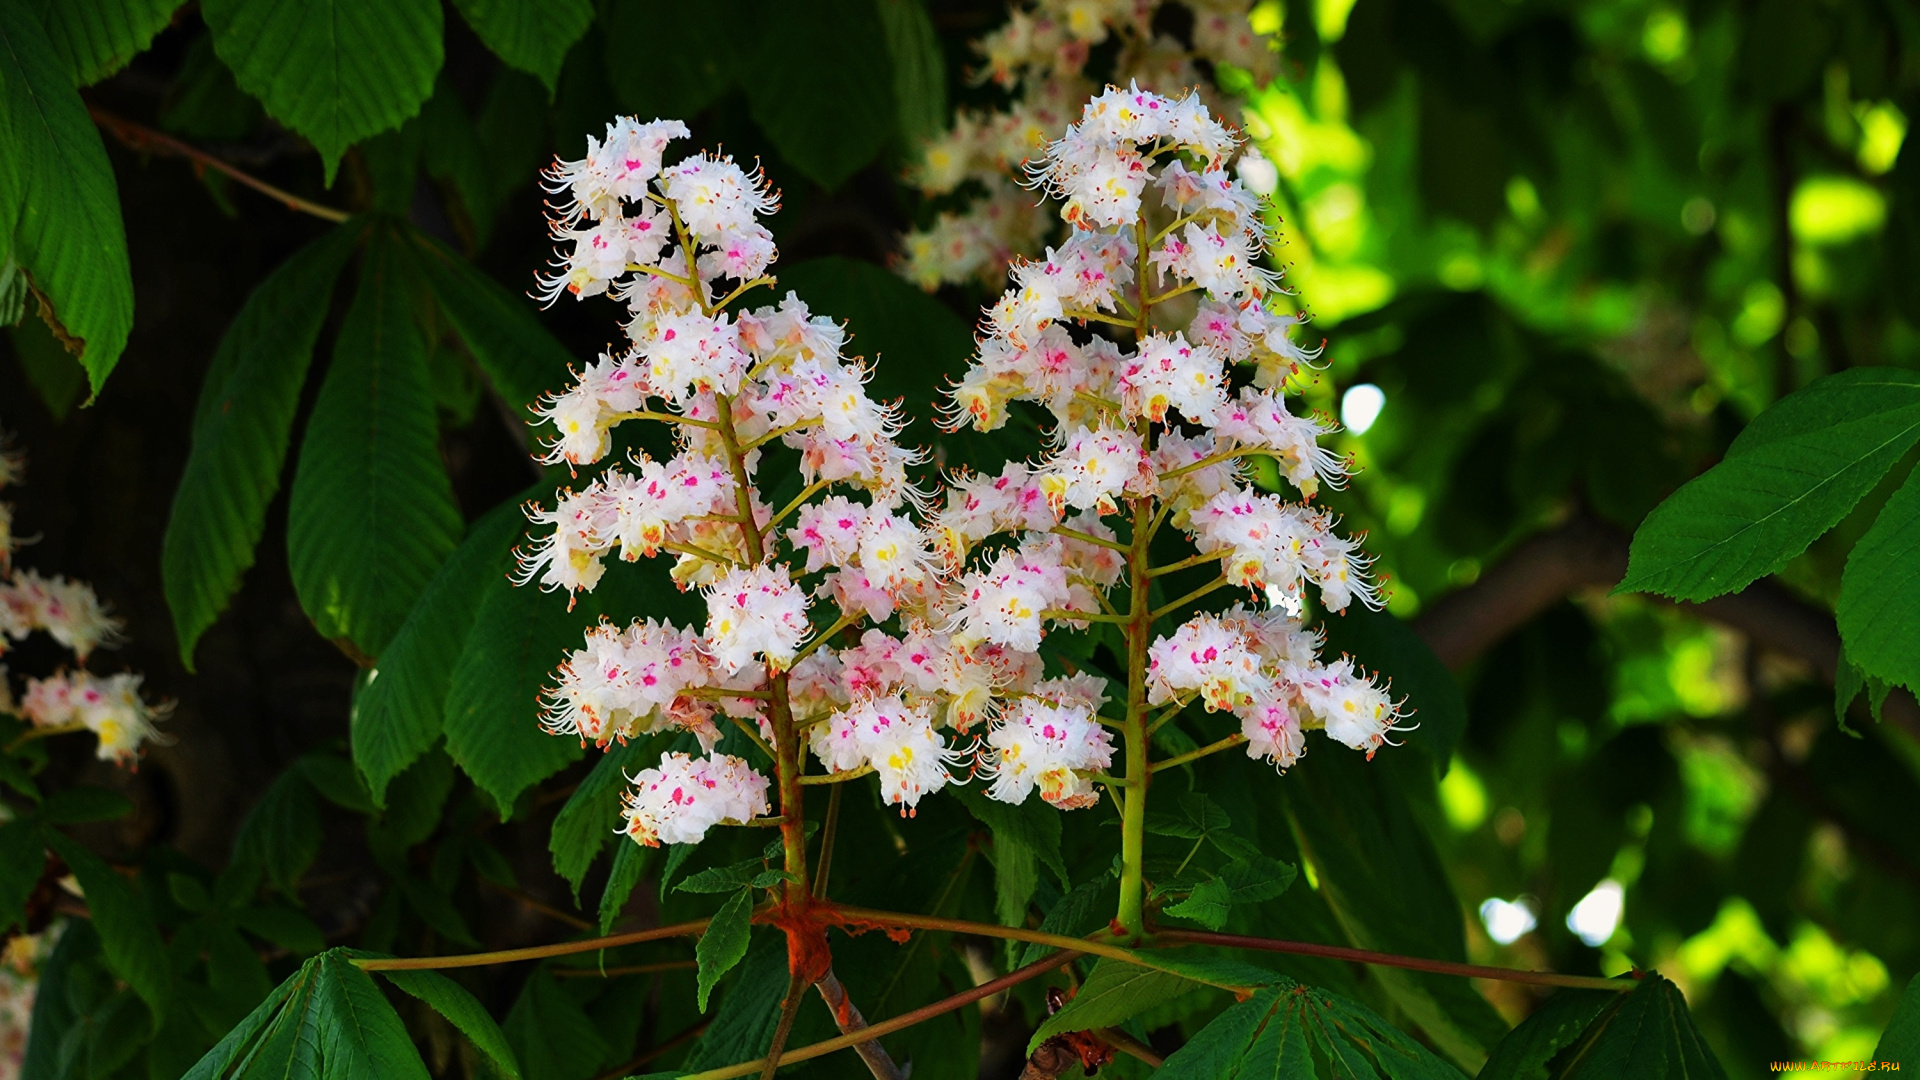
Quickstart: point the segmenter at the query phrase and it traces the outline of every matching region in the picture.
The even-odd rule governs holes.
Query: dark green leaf
[[[1783,566],[1836,524],[1920,438],[1920,372],[1863,366],[1829,376],[1781,400],[1752,422],[1733,443],[1722,462],[1687,484],[1652,512],[1634,535],[1627,577],[1616,590],[1651,592],[1696,602],[1739,589]]]
[[[68,824],[112,820],[133,813],[134,807],[132,801],[117,792],[88,785],[82,785],[55,792],[39,807],[39,814],[44,820],[56,824]]]
[[[169,1009],[172,975],[165,949],[152,914],[132,885],[86,847],[50,828],[43,833],[48,846],[65,861],[82,888],[91,917],[112,970],[145,1001],[158,1023]]]
[[[134,300],[125,236],[115,181],[99,134],[48,35],[26,4],[0,4],[0,53],[9,58],[0,67],[0,131],[6,132],[7,152],[0,159],[0,221],[7,233],[0,250],[23,270],[62,339],[86,369],[96,396],[120,357],[132,325]]]
[[[25,916],[25,905],[42,876],[46,865],[45,844],[38,826],[30,820],[18,820],[0,824],[0,933],[22,922]]]
[[[67,1071],[59,1053],[76,1021],[71,982],[75,967],[98,953],[99,942],[91,926],[84,920],[77,920],[61,934],[51,954],[41,966],[26,1042],[19,1067],[21,1077],[61,1077]],[[203,1080],[199,1075],[190,1075],[186,1080]]]
[[[1350,944],[1357,947],[1464,962],[1464,914],[1432,842],[1409,807],[1404,792],[1410,780],[1429,775],[1418,758],[1377,758],[1372,762],[1342,747],[1327,744],[1290,770],[1282,789],[1305,856],[1313,862],[1320,885],[1319,894],[1336,914]],[[1440,1051],[1464,1067],[1478,1068],[1488,1048],[1506,1034],[1506,1024],[1466,981],[1441,976],[1383,968],[1372,972],[1391,999]]]
[[[576,739],[552,736],[540,727],[538,702],[550,671],[564,659],[567,650],[579,647],[583,619],[568,614],[565,601],[531,586],[517,587],[501,575],[486,582],[485,593],[454,670],[445,710],[446,751],[506,815],[522,791],[578,759],[583,751]]]
[[[1872,1058],[1881,1062],[1896,1061],[1904,1065],[1920,1065],[1920,976],[1916,976],[1908,985],[1900,1000],[1893,1017],[1881,1038]]]
[[[502,1026],[528,1080],[588,1080],[613,1053],[591,1019],[570,996],[563,992],[544,966],[532,973]]]
[[[388,791],[387,804],[379,819],[380,827],[389,831],[393,840],[403,849],[425,840],[437,828],[454,780],[452,761],[443,753],[433,750],[418,759],[395,779]]]
[[[289,769],[272,783],[243,820],[234,848],[234,863],[256,867],[290,896],[295,894],[299,878],[317,856],[322,839],[318,807],[311,787],[297,769]]]
[[[622,108],[644,118],[694,118],[733,84],[740,61],[742,28],[753,16],[744,6],[729,0],[692,4],[663,0],[621,0],[610,5],[603,19],[608,79]],[[666,39],[677,43],[674,49],[657,49],[653,43]]]
[[[384,801],[387,784],[431,748],[442,732],[445,706],[454,668],[488,585],[505,574],[512,545],[522,534],[525,522],[517,499],[502,504],[475,523],[464,540],[434,576],[383,653],[354,705],[351,720],[353,755],[376,801]]]
[[[768,933],[755,943],[720,1003],[706,1030],[680,1067],[685,1070],[710,1069],[760,1057],[769,1049],[789,980],[787,952],[783,939]]]
[[[289,562],[301,604],[324,637],[349,639],[367,657],[380,655],[460,536],[461,520],[438,449],[435,412],[425,372],[425,341],[408,299],[407,267],[391,239],[377,237],[362,268],[360,286],[336,341],[334,357],[306,430],[289,504]]]
[[[569,48],[586,30],[594,15],[590,0],[454,0],[457,9],[487,47],[512,67],[537,75],[552,93],[557,86],[560,69]]]
[[[825,189],[834,189],[877,155],[893,132],[896,118],[891,73],[883,62],[887,44],[873,0],[817,0],[806,5],[777,3],[764,8],[750,62],[754,77],[745,83],[752,114],[785,159]]]
[[[675,891],[698,893],[723,893],[749,888],[755,877],[765,868],[761,859],[749,859],[730,865],[710,868],[694,874],[674,886]]]
[[[229,1075],[228,1070],[248,1056],[269,1024],[282,1016],[282,1010],[295,991],[308,985],[310,978],[309,969],[304,966],[276,988],[236,1026],[231,1030],[184,1076],[182,1080],[222,1080]]]
[[[199,394],[186,470],[176,490],[162,548],[162,577],[184,664],[191,672],[193,648],[240,586],[242,576],[252,564],[268,506],[277,491],[299,397],[334,282],[363,232],[351,226],[337,228],[289,257],[253,291],[218,346]]]
[[[210,35],[202,34],[190,45],[159,112],[160,125],[167,130],[190,137],[223,140],[241,140],[258,127],[263,117],[259,103],[239,89],[231,72],[214,52]]]
[[[1038,929],[1045,933],[1074,937],[1083,936],[1106,924],[1111,914],[1111,878],[1084,883],[1070,890],[1048,910]],[[1051,945],[1028,943],[1018,962],[1018,967],[1033,963],[1054,949]]]
[[[1609,992],[1560,989],[1495,1046],[1476,1080],[1547,1080],[1549,1061],[1579,1037],[1601,1011],[1617,1003],[1618,995]]]
[[[312,753],[302,756],[296,763],[296,767],[317,793],[335,805],[356,814],[371,816],[377,809],[351,763],[344,758],[330,753]]]
[[[581,882],[593,861],[615,835],[614,827],[620,816],[620,793],[625,787],[627,774],[638,771],[642,760],[653,750],[654,739],[638,738],[608,748],[556,816],[548,842],[555,871],[570,882],[577,897]]]
[[[709,997],[715,984],[746,955],[751,925],[750,919],[753,906],[753,892],[741,891],[729,898],[716,914],[696,946],[696,958],[698,962],[697,1005],[702,1014],[707,1011]]]
[[[124,67],[134,56],[144,51],[158,32],[166,27],[183,0],[37,0],[34,6],[55,52],[60,56],[77,87],[93,84]]]
[[[1213,930],[1218,930],[1224,927],[1231,910],[1231,892],[1225,881],[1216,877],[1203,882],[1196,886],[1186,898],[1164,909],[1167,914],[1183,918],[1192,919]]]
[[[380,973],[390,982],[404,992],[426,1003],[466,1035],[473,1045],[489,1057],[501,1075],[517,1080],[522,1074],[504,1033],[484,1007],[463,986],[434,971],[388,970]]]
[[[64,419],[86,386],[86,371],[55,337],[44,321],[33,318],[23,320],[8,329],[7,334],[14,356],[50,413],[56,420]]]
[[[1678,987],[1657,974],[1649,973],[1631,993],[1615,996],[1560,1059],[1567,1063],[1550,1074],[1551,1080],[1595,1080],[1618,1077],[1646,1078],[1650,1080],[1725,1080],[1726,1074],[1704,1043]]]
[[[213,900],[205,884],[198,879],[187,874],[173,873],[168,875],[168,890],[175,903],[188,912],[202,915],[213,908]]]
[[[329,1080],[429,1080],[428,1074],[398,1014],[370,976],[352,964],[343,950],[333,950],[311,961],[318,966],[314,1003],[319,1015],[319,1034],[326,1067],[324,1075]]]
[[[1156,1076],[1160,1080],[1314,1080],[1316,1057],[1330,1061],[1333,1076],[1366,1080],[1383,1074],[1390,1080],[1461,1080],[1461,1074],[1361,1005],[1328,992],[1283,980],[1224,1011],[1170,1057]]]
[[[538,321],[533,303],[527,297],[509,292],[438,241],[415,232],[419,263],[442,311],[506,404],[517,409],[531,404],[543,394],[562,390],[570,379],[571,354]]]
[[[657,849],[646,848],[636,843],[629,842],[617,845],[606,886],[601,898],[598,909],[600,931],[603,935],[611,932],[633,891],[643,876],[651,860],[650,854]]]
[[[1226,886],[1229,903],[1255,903],[1275,898],[1285,892],[1295,880],[1297,869],[1293,865],[1257,854],[1249,854],[1233,859],[1222,868],[1219,879]]]
[[[323,0],[289,7],[274,0],[207,0],[201,8],[220,57],[232,70],[239,85],[261,101],[269,113],[309,139],[320,152],[329,186],[340,159],[352,144],[401,125],[427,100],[443,58],[442,8],[433,0]]]
[[[1837,606],[1837,620],[1845,647],[1845,661],[1871,677],[1912,688],[1920,686],[1920,546],[1920,472],[1915,472],[1894,493],[1847,559]]]
[[[1071,1002],[1043,1022],[1031,1038],[1028,1047],[1029,1054],[1048,1038],[1060,1033],[1116,1026],[1138,1014],[1199,988],[1200,984],[1180,976],[1108,958],[1100,958]]]
[[[891,63],[899,132],[911,149],[942,134],[946,126],[946,69],[939,38],[922,0],[876,0],[886,38]]]

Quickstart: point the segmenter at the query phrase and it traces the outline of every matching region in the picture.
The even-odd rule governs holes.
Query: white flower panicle
[[[1287,407],[1286,380],[1318,355],[1289,340],[1298,319],[1265,308],[1278,280],[1259,260],[1268,243],[1261,201],[1221,167],[1238,140],[1194,95],[1170,99],[1131,86],[1099,94],[1030,167],[1033,182],[1061,201],[1070,236],[1042,259],[1013,266],[1008,290],[984,317],[976,359],[952,389],[948,423],[996,430],[1022,401],[1052,416],[1051,451],[1039,465],[1012,462],[997,476],[957,476],[931,529],[938,552],[957,573],[949,590],[955,640],[1032,653],[1054,626],[1078,627],[1122,608],[1104,595],[1124,575],[1126,552],[1106,518],[1131,517],[1129,531],[1164,521],[1188,536],[1198,553],[1182,566],[1218,561],[1221,585],[1245,587],[1268,610],[1195,616],[1148,647],[1148,702],[1175,709],[1192,702],[1239,717],[1249,753],[1286,768],[1305,750],[1304,731],[1315,730],[1370,754],[1403,729],[1401,705],[1347,659],[1321,664],[1317,638],[1303,627],[1309,602],[1328,612],[1382,604],[1367,555],[1310,501],[1321,489],[1345,486],[1349,463],[1320,444],[1333,425]],[[1029,728],[1085,715],[1038,711],[1025,698],[995,690],[1010,701],[988,738],[994,798],[1019,798],[1053,763]],[[1294,500],[1249,486],[1244,464],[1265,457],[1299,496]],[[1070,764],[1051,795],[1062,806],[1090,796],[1084,764]],[[1094,723],[1073,730],[1105,746],[1105,733]],[[1131,273],[1144,245],[1148,281]]]
[[[906,237],[901,272],[927,289],[974,279],[992,286],[1017,258],[1037,255],[1059,224],[1007,179],[1016,168],[1039,155],[1097,89],[1083,74],[1096,46],[1113,55],[1113,81],[1165,92],[1197,86],[1211,116],[1222,113],[1209,76],[1223,64],[1250,72],[1257,83],[1265,83],[1279,68],[1272,38],[1253,32],[1249,0],[1184,0],[1180,6],[1191,16],[1191,29],[1177,37],[1164,29],[1176,23],[1160,17],[1164,0],[1033,0],[1014,9],[1007,23],[975,44],[985,61],[983,75],[1011,91],[1013,100],[1003,108],[986,112],[960,111],[952,129],[923,148],[913,179],[928,196],[947,197],[964,183],[983,191],[957,210],[941,213],[931,227]],[[1111,186],[1111,193],[1094,199],[1095,206],[1113,202],[1117,213],[1140,191],[1133,163],[1120,156],[1092,162],[1086,179],[1089,192]],[[1133,130],[1142,124],[1126,103],[1111,100]],[[1181,134],[1198,118],[1190,113],[1183,118]],[[1204,197],[1198,191],[1187,192],[1189,203]],[[1149,114],[1159,102],[1145,101]]]
[[[788,292],[776,305],[739,309],[778,255],[760,220],[778,205],[757,176],[716,155],[665,160],[679,123],[617,121],[583,161],[555,165],[556,237],[572,249],[544,294],[607,295],[625,306],[628,347],[602,356],[534,410],[554,431],[541,460],[595,473],[527,512],[538,533],[522,551],[516,580],[576,595],[599,585],[610,561],[670,556],[679,588],[700,590],[706,621],[682,628],[653,619],[596,626],[558,668],[542,717],[548,731],[603,746],[666,730],[693,737],[706,757],[672,752],[633,779],[623,830],[643,844],[697,842],[713,825],[767,814],[769,780],[720,744],[787,761],[804,746],[832,782],[877,773],[882,799],[911,814],[925,795],[982,774],[991,798],[1090,807],[1114,757],[1104,678],[1042,659],[1048,631],[1173,613],[1108,596],[1124,579],[1144,590],[1136,529],[1170,523],[1200,552],[1172,570],[1218,562],[1221,579],[1278,608],[1195,617],[1161,639],[1129,621],[1145,657],[1131,708],[1204,706],[1237,717],[1249,752],[1284,767],[1299,759],[1309,729],[1370,753],[1401,729],[1399,704],[1347,659],[1323,665],[1303,612],[1380,603],[1364,554],[1309,502],[1320,488],[1344,485],[1347,463],[1319,445],[1332,426],[1287,407],[1286,379],[1316,355],[1289,340],[1298,319],[1265,308],[1278,282],[1260,261],[1267,242],[1261,202],[1223,169],[1239,139],[1196,95],[1161,97],[1132,84],[1096,95],[1032,166],[1032,182],[1060,198],[1068,234],[1040,258],[1013,266],[1011,287],[985,315],[977,358],[952,391],[945,422],[993,431],[1024,407],[1053,419],[1041,459],[951,477],[938,509],[907,478],[922,456],[899,442],[903,417],[867,392],[868,368],[846,355],[847,331]],[[615,428],[637,418],[665,424],[675,434],[670,455],[615,454]],[[1264,456],[1300,496],[1294,501],[1247,486],[1246,460]],[[1117,13],[1094,3],[1081,12],[1094,29]],[[1232,37],[1208,7],[1205,33]]]
[[[173,710],[170,702],[149,703],[139,695],[143,677],[133,672],[102,676],[83,670],[94,651],[124,642],[123,622],[110,614],[91,585],[59,576],[49,578],[12,562],[18,544],[12,532],[12,505],[0,502],[0,655],[38,631],[72,654],[78,668],[38,679],[29,678],[17,700],[5,667],[0,667],[0,714],[16,715],[37,729],[87,730],[96,736],[98,758],[133,768],[144,745],[163,741],[155,725]],[[26,461],[22,452],[5,449],[6,437],[0,432],[0,489],[24,482]]]

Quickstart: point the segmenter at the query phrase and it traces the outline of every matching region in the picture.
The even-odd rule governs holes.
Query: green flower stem
[[[1198,759],[1245,743],[1247,739],[1245,735],[1237,732],[1229,736],[1207,746],[1160,761],[1152,763],[1149,767],[1150,772],[1156,772],[1186,764]]]
[[[534,947],[468,954],[410,958],[385,958],[357,957],[350,960],[355,966],[367,971],[396,970],[437,970],[505,964],[594,951],[667,938],[697,936],[704,933],[710,920],[702,919],[647,930]]]

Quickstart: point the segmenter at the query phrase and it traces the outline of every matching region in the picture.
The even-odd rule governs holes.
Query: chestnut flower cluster
[[[13,563],[21,542],[12,529],[13,507],[0,502],[0,588],[0,656],[35,632],[43,632],[74,656],[77,667],[44,678],[28,679],[17,701],[5,667],[0,665],[0,713],[21,718],[42,734],[86,730],[97,736],[97,757],[131,765],[144,744],[159,739],[154,723],[170,712],[170,703],[148,704],[139,694],[143,677],[129,672],[99,677],[83,667],[97,649],[114,646],[122,640],[122,622],[109,614],[90,584],[56,576],[49,578]],[[24,481],[24,454],[0,450],[0,489]]]
[[[1096,804],[1117,755],[1115,728],[1144,748],[1147,707],[1198,702],[1238,717],[1250,754],[1290,766],[1313,728],[1370,754],[1398,728],[1399,706],[1347,659],[1325,664],[1303,620],[1310,585],[1326,611],[1379,602],[1364,556],[1327,513],[1246,486],[1244,459],[1267,457],[1303,496],[1344,483],[1346,464],[1317,444],[1330,427],[1287,409],[1285,379],[1318,354],[1290,340],[1296,320],[1262,305],[1278,284],[1260,258],[1266,240],[1259,201],[1223,172],[1239,138],[1192,95],[1170,99],[1132,87],[1102,92],[1032,169],[1032,182],[1061,200],[1069,237],[1013,271],[1014,286],[988,313],[976,361],[953,391],[949,421],[992,431],[1023,401],[1054,416],[1046,458],[952,478],[938,501],[908,481],[922,454],[901,444],[898,407],[872,399],[843,329],[793,295],[753,309],[735,302],[764,284],[776,254],[759,220],[778,205],[757,174],[706,153],[665,164],[665,145],[686,132],[677,122],[617,120],[581,160],[548,170],[564,252],[546,294],[608,295],[627,306],[626,351],[604,355],[536,409],[552,430],[541,460],[596,473],[529,512],[538,534],[520,553],[519,581],[574,594],[597,587],[609,559],[671,558],[673,581],[705,598],[704,625],[602,621],[560,665],[545,700],[546,729],[601,746],[663,731],[691,735],[702,756],[673,752],[630,779],[623,831],[642,844],[698,842],[711,827],[769,815],[776,785],[782,823],[796,822],[800,786],[878,774],[883,799],[910,814],[923,796],[979,775],[990,798],[1076,808]],[[1219,563],[1217,585],[1247,586],[1262,608],[1200,617],[1153,641],[1149,574]],[[1120,694],[1091,672],[1050,673],[1040,651],[1049,628],[1125,623],[1131,672]],[[674,432],[673,453],[661,461],[635,451],[610,464],[614,427],[631,419],[659,422]],[[1186,533],[1200,554],[1150,571],[1147,543],[1165,522]],[[726,724],[739,728],[774,768],[772,782],[748,760],[717,751]],[[1128,327],[1123,337],[1089,335],[1089,323]],[[1109,700],[1123,696],[1126,721],[1109,716]],[[601,254],[618,240],[625,263]],[[1128,616],[1111,599],[1124,587]]]
[[[908,234],[901,271],[926,289],[973,279],[991,287],[1000,281],[1014,258],[1036,254],[1058,227],[1057,219],[1012,182],[1016,168],[1043,149],[1099,88],[1085,73],[1092,54],[1117,46],[1111,80],[1167,90],[1209,85],[1211,72],[1222,63],[1249,71],[1258,83],[1271,79],[1279,64],[1269,38],[1253,31],[1249,0],[1038,0],[1015,8],[1006,24],[975,43],[984,63],[978,76],[1008,90],[1012,100],[1002,109],[960,112],[952,129],[925,147],[912,179],[928,196],[946,196],[962,189],[979,193],[960,210],[942,213],[930,228]],[[1206,102],[1217,113],[1222,103],[1205,90]]]
[[[1267,239],[1259,200],[1223,169],[1238,140],[1193,94],[1176,100],[1131,87],[1105,90],[1030,168],[1032,182],[1060,200],[1071,232],[1062,244],[1011,269],[1012,286],[989,311],[975,361],[952,391],[950,422],[989,431],[1005,423],[1014,402],[1028,402],[1051,415],[1050,453],[1039,464],[1010,463],[997,475],[958,478],[936,523],[940,550],[972,567],[959,575],[958,636],[1030,654],[1050,625],[1114,621],[1146,647],[1145,697],[1129,707],[1202,705],[1237,717],[1249,755],[1289,767],[1305,749],[1304,731],[1315,729],[1370,755],[1399,729],[1400,705],[1347,659],[1322,663],[1319,637],[1303,624],[1311,585],[1324,611],[1381,603],[1364,553],[1309,501],[1321,486],[1343,487],[1347,464],[1317,444],[1331,426],[1288,409],[1286,378],[1318,355],[1290,340],[1297,319],[1265,308],[1278,278],[1259,261]],[[1099,706],[1073,701],[1029,708],[1016,700],[1001,707],[1009,721],[989,738],[996,786],[1016,775],[1052,732],[1094,719]],[[1165,571],[1218,563],[1221,576],[1192,596],[1155,612],[1138,592],[1164,569],[1140,567],[1153,536],[1166,523],[1184,533],[1197,553]],[[1193,616],[1169,634],[1144,640],[1154,621],[1228,585],[1249,588],[1259,608]],[[1304,500],[1293,502],[1247,485],[1245,461],[1268,457]],[[1106,597],[1125,569],[1133,595],[1122,610]],[[1104,765],[1104,752],[1069,764],[1080,775]],[[1089,333],[1087,326],[1122,326],[1121,340]],[[1130,535],[1117,541],[1115,519]]]

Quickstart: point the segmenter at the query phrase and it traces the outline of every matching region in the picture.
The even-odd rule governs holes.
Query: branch
[[[496,965],[586,952],[672,937],[697,936],[704,933],[710,920],[702,919],[647,930],[528,948],[468,954],[412,958],[354,958],[350,962],[364,971],[399,970],[435,970]]]
[[[794,1050],[781,1056],[782,1064],[793,1064],[876,1039],[881,1036],[910,1027],[986,998],[1059,967],[1077,958],[1078,953],[1062,951],[1051,955],[1008,974],[942,1000],[868,1027],[850,1035],[844,1035]],[[759,1072],[765,1066],[765,1059],[685,1075],[679,1080],[726,1080]]]
[[[1620,991],[1632,990],[1637,980],[1589,977],[1433,960],[1330,945],[1192,930],[1170,930],[1156,931],[1156,942],[1207,945],[1320,957],[1441,974],[1549,986]]]
[[[1626,575],[1629,538],[1610,525],[1579,515],[1562,524],[1524,540],[1471,585],[1440,598],[1411,623],[1414,629],[1449,669],[1461,671],[1506,636],[1557,603],[1582,589],[1612,587]],[[1832,616],[1769,578],[1755,582],[1742,591],[1699,603],[1672,603],[1676,608],[1744,634],[1754,646],[1804,661],[1829,685],[1835,680],[1841,653],[1840,638]],[[1912,739],[1920,742],[1920,705],[1907,691],[1898,689],[1885,701],[1884,720]]]
[[[850,1000],[844,986],[830,967],[827,973],[814,984],[835,1019],[836,1025],[844,1036],[870,1031],[862,1014]],[[876,1080],[906,1080],[906,1076],[893,1061],[876,1037],[869,1037],[866,1041],[855,1044],[854,1048]]]
[[[348,221],[351,215],[345,211],[309,201],[259,179],[183,141],[89,104],[87,109],[95,123],[131,149],[140,152],[156,152],[187,158],[198,167],[210,168],[247,187],[273,198],[290,209],[336,223]]]

